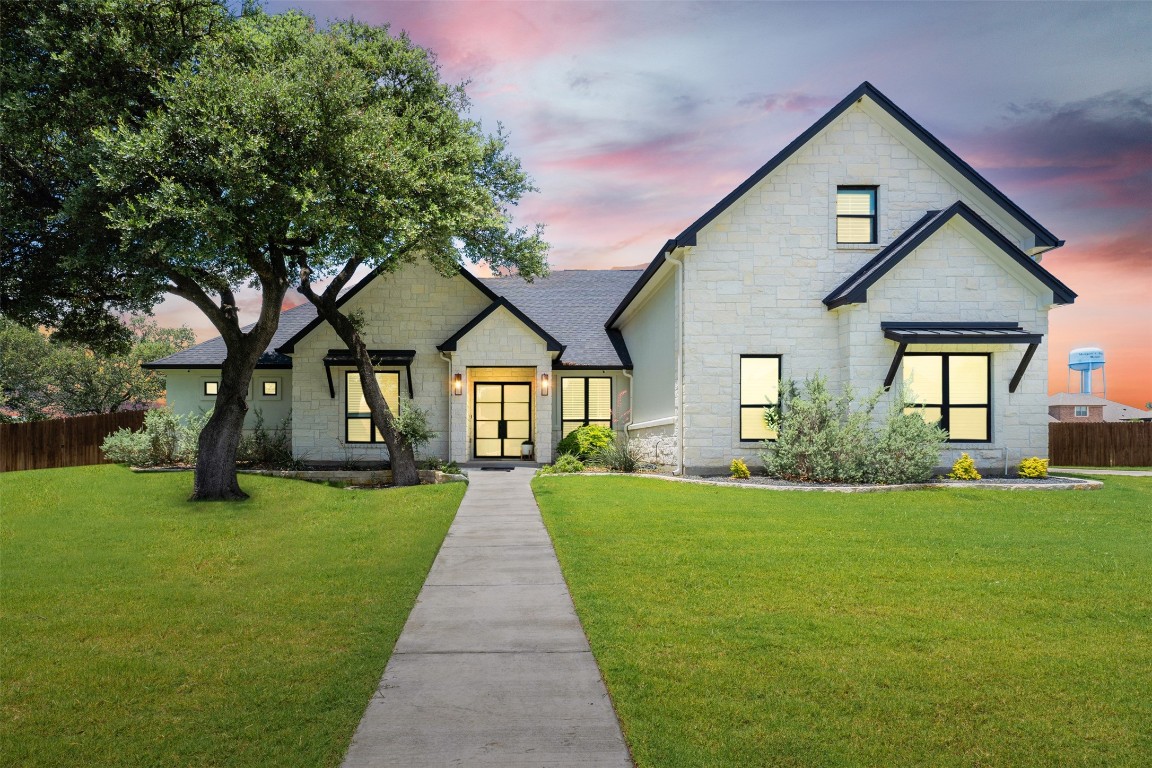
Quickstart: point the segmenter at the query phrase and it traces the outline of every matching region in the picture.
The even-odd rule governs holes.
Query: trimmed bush
[[[734,458],[730,465],[730,476],[735,479],[749,479],[751,475],[750,471],[745,461],[741,458]]]
[[[538,475],[576,473],[584,472],[585,468],[584,464],[575,456],[571,454],[560,454],[552,464],[544,466],[537,470]]]
[[[900,403],[894,403],[879,434],[873,459],[871,481],[882,484],[895,484],[918,483],[930,479],[940,459],[940,452],[948,435],[934,423],[925,421],[920,408],[912,408],[908,414]]]
[[[287,417],[277,426],[271,430],[266,429],[262,411],[257,408],[254,429],[242,437],[238,448],[237,457],[238,461],[257,466],[278,469],[292,468],[296,463],[292,454],[291,435],[291,417]]]
[[[967,453],[962,453],[961,457],[954,463],[952,470],[948,475],[948,479],[967,481],[978,480],[982,478],[977,469],[974,462]]]
[[[1043,459],[1038,457],[1024,458],[1020,463],[1018,470],[1019,477],[1033,479],[1047,478],[1048,474],[1048,459]]]
[[[615,440],[615,432],[610,427],[599,425],[585,425],[574,430],[562,439],[556,449],[556,455],[570,454],[585,462],[591,460],[599,453],[613,444]]]

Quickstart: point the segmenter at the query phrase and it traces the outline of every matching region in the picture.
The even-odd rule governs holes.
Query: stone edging
[[[1021,483],[982,483],[978,481],[959,481],[894,485],[870,485],[866,486],[834,485],[798,485],[790,486],[753,483],[742,483],[670,476],[657,474],[630,473],[588,472],[563,475],[547,475],[548,477],[563,476],[593,477],[597,476],[638,477],[685,483],[725,487],[760,489],[775,491],[789,491],[859,493],[912,491],[935,488],[974,488],[1010,491],[1075,490],[1085,491],[1103,489],[1103,483],[1095,480],[1072,478],[1059,478],[1069,482],[1039,484]]]
[[[238,469],[238,474],[257,475],[323,483],[332,481],[350,484],[371,484],[391,482],[391,470],[274,470]],[[456,482],[468,483],[467,476],[460,474],[449,474],[434,470],[419,470],[420,480],[425,484],[438,484]],[[175,467],[133,467],[131,471],[141,473],[172,472],[181,472],[192,471],[191,468]]]

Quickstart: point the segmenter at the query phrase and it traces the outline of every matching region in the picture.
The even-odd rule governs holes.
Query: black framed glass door
[[[479,458],[521,458],[521,443],[531,439],[532,430],[531,409],[531,383],[475,382],[474,387],[474,457]]]

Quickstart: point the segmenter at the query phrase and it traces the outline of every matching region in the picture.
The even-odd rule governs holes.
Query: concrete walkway
[[[470,470],[468,491],[395,648],[378,689],[356,731],[343,764],[344,768],[450,766],[622,766],[632,766],[617,719],[577,616],[529,484],[534,470],[520,467],[508,472]]]

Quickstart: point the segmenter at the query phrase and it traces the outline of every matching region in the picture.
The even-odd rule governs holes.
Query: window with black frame
[[[877,244],[877,188],[873,186],[839,186],[837,190],[836,211],[836,240],[838,244]]]
[[[765,421],[765,408],[779,408],[779,397],[781,366],[781,357],[777,355],[743,355],[740,359],[740,441],[776,440],[777,434]]]
[[[612,377],[563,377],[561,381],[561,416],[562,436],[566,436],[575,429],[588,424],[596,424],[612,427]]]
[[[346,371],[345,391],[346,397],[346,443],[384,443],[383,435],[372,424],[370,412],[357,371]],[[383,396],[393,414],[399,414],[399,371],[379,371],[375,375]]]
[[[990,355],[985,353],[908,353],[902,358],[904,402],[910,405],[904,412],[919,412],[926,421],[938,423],[949,435],[949,442],[990,442]]]

